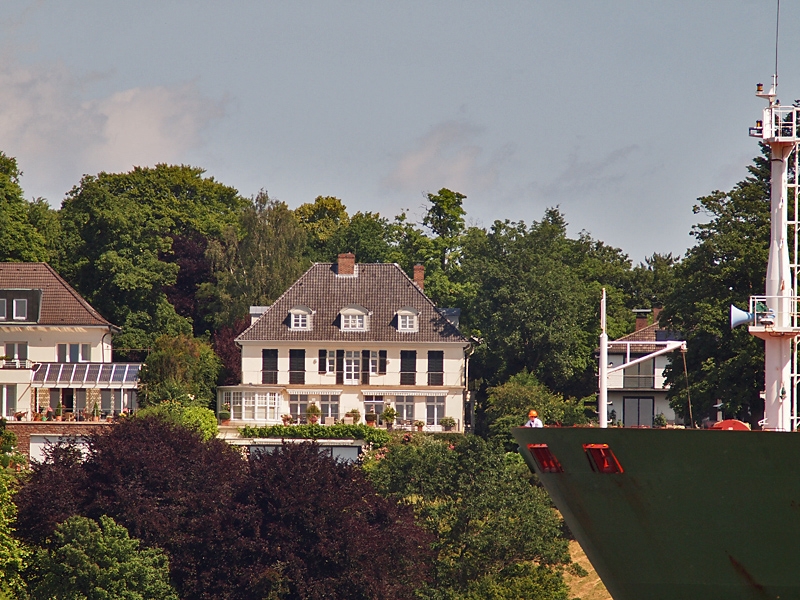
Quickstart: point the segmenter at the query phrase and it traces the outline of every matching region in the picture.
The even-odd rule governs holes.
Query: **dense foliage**
[[[50,448],[46,462],[33,465],[29,480],[15,497],[19,508],[18,533],[27,543],[46,546],[59,524],[76,515],[98,520],[103,514],[111,517],[147,548],[162,548],[169,558],[170,578],[182,599],[266,598],[333,598],[380,599],[411,597],[415,585],[426,580],[428,538],[404,509],[377,496],[360,471],[322,455],[314,444],[295,444],[248,461],[229,445],[217,439],[204,440],[196,431],[150,417],[125,420],[107,432],[90,436],[85,460],[81,460],[81,450],[70,442]]]
[[[32,600],[48,600],[55,598],[82,600],[179,600],[169,581],[168,561],[162,550],[152,548],[140,549],[140,541],[130,538],[126,529],[107,516],[100,516],[99,524],[90,519],[76,516],[57,526],[50,541],[35,553],[29,569],[28,586]]]
[[[210,440],[218,434],[217,418],[211,410],[205,407],[188,405],[172,400],[169,400],[138,410],[134,418],[144,419],[157,418],[163,421],[194,430],[199,433],[204,440]]]
[[[436,557],[432,583],[420,593],[426,598],[515,598],[520,589],[530,589],[528,597],[549,598],[567,598],[559,567],[569,562],[566,540],[561,536],[561,523],[542,488],[530,485],[530,474],[517,454],[507,455],[496,445],[488,444],[477,436],[459,436],[449,440],[409,434],[393,441],[388,447],[374,452],[364,467],[380,493],[412,507],[419,522],[436,537],[433,547]]]

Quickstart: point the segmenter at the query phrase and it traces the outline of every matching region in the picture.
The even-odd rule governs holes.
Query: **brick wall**
[[[79,436],[91,433],[113,425],[106,422],[46,422],[8,421],[6,428],[17,436],[19,451],[26,456],[30,457],[30,440],[32,435],[65,436],[75,435]]]

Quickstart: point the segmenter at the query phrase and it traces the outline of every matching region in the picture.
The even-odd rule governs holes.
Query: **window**
[[[278,407],[279,397],[278,393],[272,392],[247,392],[227,391],[223,393],[223,403],[229,403],[231,410],[231,416],[233,420],[278,420]]]
[[[342,325],[341,329],[346,330],[365,330],[365,315],[342,315]]]
[[[339,418],[339,395],[320,395],[321,421],[324,425],[326,417],[337,419]]]
[[[415,385],[416,381],[416,351],[401,351],[400,368],[400,385]]]
[[[57,361],[74,363],[79,362],[89,362],[90,358],[91,348],[91,344],[57,344]]]
[[[305,421],[307,415],[308,397],[307,395],[290,395],[290,413],[297,423]]]
[[[653,425],[654,413],[654,398],[650,397],[643,398],[631,397],[625,397],[623,400],[623,423],[624,427],[642,427],[640,426],[650,427]]]
[[[369,367],[369,371],[371,375],[377,375],[379,372],[379,358],[378,351],[370,351]]]
[[[0,320],[6,320],[7,318],[7,303],[6,299],[0,299]]]
[[[17,392],[15,383],[10,385],[0,386],[0,416],[13,417],[15,412],[17,411]]]
[[[290,384],[305,384],[305,350],[301,349],[289,350],[289,380]]]
[[[262,349],[262,384],[277,384],[278,380],[278,349]]]
[[[419,312],[414,307],[406,306],[397,311],[397,329],[401,332],[418,332],[418,316]]]
[[[346,384],[355,385],[359,383],[360,379],[360,366],[361,364],[360,359],[361,353],[358,351],[346,351],[344,354],[344,383]]]
[[[427,425],[438,425],[444,416],[445,400],[444,396],[426,396]]]
[[[368,395],[364,397],[365,413],[376,413],[378,416],[378,424],[382,424],[381,416],[385,405],[383,396],[374,396]]]
[[[644,389],[652,389],[655,387],[654,370],[654,359],[647,360],[624,369],[623,388]]]
[[[27,320],[27,311],[28,303],[27,299],[13,299],[13,320]]]
[[[101,390],[101,400],[100,407],[102,416],[115,416],[121,409],[121,390]]]
[[[319,350],[318,359],[318,371],[319,375],[332,374],[336,372],[336,355],[335,351],[329,350]]]
[[[397,421],[398,425],[411,425],[415,419],[414,414],[414,396],[396,396],[395,406],[397,413]]]
[[[314,312],[311,308],[303,305],[298,305],[293,307],[289,311],[289,324],[291,329],[296,330],[306,330],[311,329],[311,317]]]
[[[27,343],[23,342],[7,342],[5,345],[5,355],[8,360],[23,361],[27,360],[28,356],[27,347]]]
[[[369,311],[365,308],[359,305],[349,305],[340,310],[340,329],[347,331],[365,331],[368,327],[368,321]]]
[[[428,351],[428,385],[437,386],[444,385],[443,360],[443,351]]]

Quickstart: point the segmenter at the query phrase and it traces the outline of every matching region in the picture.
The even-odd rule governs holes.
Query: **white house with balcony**
[[[103,416],[112,416],[126,409],[136,408],[136,393],[140,363],[112,363],[111,335],[117,329],[104,318],[46,263],[0,263],[0,382],[0,416],[28,420],[60,405],[64,407],[64,420],[82,420],[96,402]]]
[[[652,427],[654,418],[659,414],[663,414],[669,424],[675,424],[676,416],[667,399],[669,388],[665,383],[664,372],[670,361],[669,355],[663,354],[650,359],[643,361],[625,369],[611,373],[608,378],[608,411],[615,421],[620,422],[626,427]],[[662,342],[677,338],[672,332],[660,328],[657,322],[658,308],[653,318],[657,321],[648,325],[647,314],[641,313],[637,315],[635,332],[608,343],[608,359],[610,367],[618,366],[660,349],[654,342]]]
[[[354,254],[340,254],[336,263],[316,263],[271,306],[251,308],[252,325],[236,339],[242,354],[242,384],[218,387],[218,407],[230,405],[232,424],[280,424],[282,414],[291,414],[297,422],[305,422],[308,404],[315,403],[322,411],[322,424],[341,420],[349,410],[358,409],[363,418],[368,411],[380,415],[388,405],[397,411],[396,423],[404,427],[421,420],[428,431],[440,431],[442,417],[452,417],[458,429],[463,431],[469,341],[457,329],[456,310],[439,310],[424,293],[424,268],[416,266],[413,280],[396,264],[356,264]]]

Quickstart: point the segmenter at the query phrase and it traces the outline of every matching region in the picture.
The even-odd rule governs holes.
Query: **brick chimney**
[[[425,269],[424,265],[420,264],[415,264],[413,271],[413,278],[414,282],[420,289],[424,291],[424,283]]]
[[[653,310],[653,323],[658,323],[660,313],[663,309],[660,307],[655,307],[651,310]]]
[[[648,326],[648,314],[652,311],[649,309],[633,309],[636,316],[635,327],[635,331],[638,331]]]
[[[355,254],[347,252],[349,253],[343,253],[338,255],[337,268],[337,275],[344,276],[353,276],[355,273]]]

